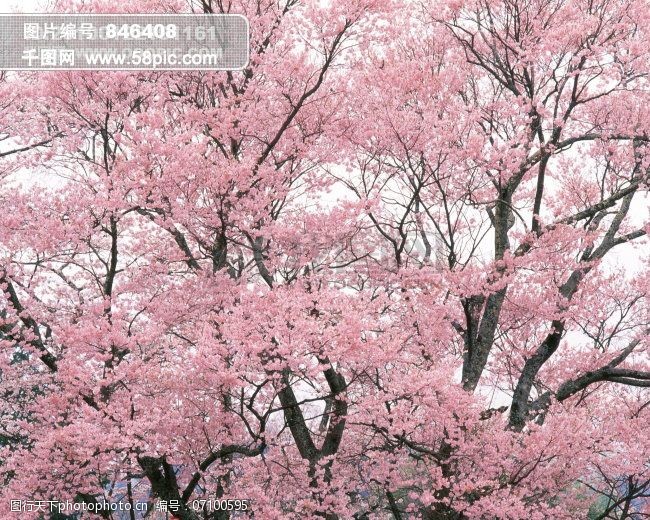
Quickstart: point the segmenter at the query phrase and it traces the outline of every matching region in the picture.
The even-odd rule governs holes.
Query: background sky
[[[0,0],[0,13],[25,12],[40,12],[44,10],[43,8],[48,2],[48,0]]]

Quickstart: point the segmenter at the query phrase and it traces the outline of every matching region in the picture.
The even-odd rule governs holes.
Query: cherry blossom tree
[[[172,514],[183,520],[232,518],[449,519],[646,518],[650,513],[648,238],[647,194],[650,176],[650,10],[645,0],[451,0],[442,2],[262,0],[156,0],[123,2],[63,0],[53,6],[57,12],[242,12],[251,22],[251,62],[245,70],[229,72],[53,72],[3,75],[0,242],[1,440],[2,518],[58,518],[43,512],[10,512],[10,500],[72,501],[86,505],[145,502],[152,519],[156,503],[176,504]],[[250,499],[247,512],[200,511],[200,500]],[[140,518],[133,511],[85,513],[83,518]]]

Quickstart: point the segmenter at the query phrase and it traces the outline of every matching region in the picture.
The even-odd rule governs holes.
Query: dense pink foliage
[[[564,519],[591,518],[643,518],[650,514],[650,419],[648,189],[650,166],[650,8],[646,0],[458,0],[398,3],[387,0],[240,0],[233,3],[205,0],[193,9],[244,13],[251,23],[251,64],[244,72],[51,72],[2,76],[0,221],[1,345],[0,518],[32,518],[38,514],[9,512],[9,500],[182,500],[179,519],[203,519],[190,505],[196,498],[249,498],[259,519]],[[187,12],[188,1],[67,1],[57,2],[56,11]]]

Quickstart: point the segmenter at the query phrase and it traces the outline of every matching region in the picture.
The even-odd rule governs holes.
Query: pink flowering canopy
[[[83,504],[175,501],[180,520],[240,518],[273,519],[641,519],[650,516],[650,363],[649,346],[650,10],[647,0],[442,0],[435,2],[376,0],[134,0],[54,1],[53,12],[244,13],[251,23],[251,62],[243,72],[8,72],[1,75],[0,211],[0,518],[63,518],[37,512],[10,512],[10,500],[70,501]],[[250,499],[248,512],[202,512],[194,507],[197,500]],[[107,511],[82,518],[122,518]]]

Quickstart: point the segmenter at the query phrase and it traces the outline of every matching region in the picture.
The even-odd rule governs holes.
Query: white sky
[[[25,12],[25,13],[36,12],[41,12],[45,10],[43,7],[49,3],[48,0],[0,0],[0,13]]]

